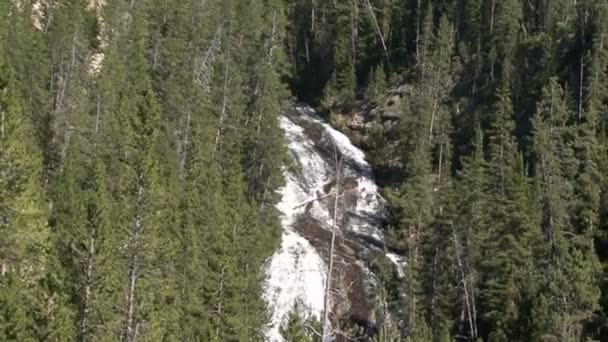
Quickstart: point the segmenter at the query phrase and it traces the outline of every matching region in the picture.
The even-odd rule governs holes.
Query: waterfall
[[[339,166],[341,176],[340,187],[343,195],[341,199],[338,241],[335,258],[341,261],[339,268],[333,272],[332,283],[339,284],[341,280],[348,281],[350,297],[346,295],[342,298],[331,298],[336,304],[348,302],[348,311],[361,316],[370,316],[374,305],[356,297],[366,297],[365,290],[371,278],[365,262],[383,252],[384,239],[381,228],[384,215],[384,202],[378,192],[370,165],[366,162],[364,152],[354,146],[346,136],[323,121],[310,107],[298,106],[283,115],[281,121],[292,162],[284,167],[286,184],[280,190],[281,200],[277,207],[280,211],[283,233],[281,246],[268,261],[265,268],[266,276],[264,297],[272,314],[266,340],[273,342],[283,342],[280,329],[296,303],[310,315],[320,320],[323,310],[329,241],[333,219],[333,192],[336,186],[336,171]],[[397,254],[387,252],[387,257],[400,268],[402,261]]]

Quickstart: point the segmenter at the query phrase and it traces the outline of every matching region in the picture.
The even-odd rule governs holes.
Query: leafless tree
[[[470,279],[469,270],[466,270],[462,257],[462,248],[459,242],[457,233],[453,223],[451,223],[454,247],[456,259],[463,291],[463,301],[470,333],[473,340],[477,340],[477,324],[476,319],[477,313],[475,301],[475,297],[472,292],[473,292],[472,285]]]
[[[384,51],[387,64],[390,69],[391,66],[390,59],[388,51],[382,31],[379,25],[373,8],[370,2],[370,0],[366,0],[366,4],[369,11],[376,30],[382,45]]]
[[[335,183],[333,212],[333,216],[331,234],[331,240],[329,252],[329,256],[328,269],[325,287],[324,304],[324,312],[322,324],[322,342],[329,341],[332,335],[329,315],[331,310],[330,305],[331,305],[330,301],[332,289],[332,283],[335,252],[335,243],[338,227],[338,210],[339,200],[342,195],[340,189],[341,185],[342,159],[338,152],[338,151],[335,141],[332,140],[334,151],[334,166],[336,174],[335,179]]]
[[[142,248],[145,230],[145,226],[143,214],[145,203],[145,189],[143,172],[139,172],[138,177],[138,188],[135,206],[135,216],[132,224],[129,245],[130,252],[128,270],[128,287],[125,295],[126,305],[125,321],[121,335],[123,341],[131,342],[137,340],[137,331],[138,323],[135,318],[136,292],[136,286],[140,276],[142,252]]]

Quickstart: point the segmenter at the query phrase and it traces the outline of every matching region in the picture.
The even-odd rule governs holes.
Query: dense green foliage
[[[269,317],[261,297],[263,261],[277,248],[280,228],[275,207],[285,153],[278,118],[289,97],[286,84],[299,99],[336,108],[361,100],[380,103],[387,88],[406,85],[395,135],[383,137],[383,122],[374,122],[371,159],[399,171],[387,190],[392,215],[391,228],[408,257],[403,278],[382,274],[394,323],[378,327],[377,341],[608,341],[608,4],[603,0],[67,0],[1,0],[0,5],[0,341],[261,341]],[[294,313],[281,331],[289,341],[314,341],[308,322]]]
[[[286,64],[282,44],[286,18],[280,1],[177,1],[155,0],[123,1],[30,1],[1,1],[0,5],[0,341],[241,341],[262,340],[268,315],[262,296],[262,263],[276,249],[281,226],[274,208],[277,187],[282,183],[281,167],[285,153],[278,117],[288,98],[280,79]]]
[[[292,87],[300,98],[323,104],[348,116],[353,99],[384,105],[383,89],[405,89],[400,98],[401,116],[390,125],[375,117],[370,132],[370,157],[379,169],[397,170],[399,176],[386,183],[393,214],[392,227],[408,256],[403,280],[385,279],[390,300],[400,324],[401,338],[411,341],[563,341],[608,340],[608,237],[608,147],[606,138],[608,131],[608,3],[602,0],[499,0],[353,0],[329,1],[291,0],[287,43],[293,65]],[[382,136],[382,127],[393,126],[390,136]]]

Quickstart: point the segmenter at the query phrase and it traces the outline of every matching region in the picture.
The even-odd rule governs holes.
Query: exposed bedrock
[[[373,333],[378,319],[376,314],[379,304],[383,299],[378,296],[377,281],[369,266],[379,255],[386,254],[395,263],[395,267],[401,267],[399,252],[386,243],[382,229],[385,223],[385,202],[378,191],[372,170],[361,150],[353,145],[349,138],[326,123],[309,107],[301,106],[288,111],[281,120],[293,162],[285,168],[286,184],[281,191],[283,197],[277,208],[281,211],[284,230],[284,239],[281,247],[268,262],[266,272],[268,276],[265,297],[273,314],[268,336],[268,341],[283,341],[278,330],[287,317],[291,308],[297,303],[306,308],[311,315],[321,319],[323,308],[322,302],[327,276],[335,214],[336,239],[333,255],[334,265],[330,290],[332,329],[341,330],[344,325],[358,325],[363,336]],[[294,247],[294,240],[296,236],[304,241]],[[336,341],[343,340],[336,333]],[[337,206],[334,198],[338,194]],[[303,256],[308,264],[303,263]],[[322,262],[315,262],[315,257]]]

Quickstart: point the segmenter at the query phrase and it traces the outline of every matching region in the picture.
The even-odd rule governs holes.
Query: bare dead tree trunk
[[[262,196],[262,200],[260,206],[260,210],[264,209],[267,203],[266,202],[267,196],[268,194],[270,178],[267,178]]]
[[[273,50],[276,48],[275,43],[277,28],[277,13],[275,9],[273,12],[272,25],[271,34],[269,40],[268,62],[269,65],[272,65],[273,61]]]
[[[88,321],[90,309],[91,290],[93,269],[94,267],[94,260],[96,252],[96,229],[92,228],[91,233],[90,231],[87,255],[85,273],[85,279],[84,298],[83,302],[82,315],[79,326],[78,330],[79,341],[84,341],[88,328]]]
[[[445,87],[445,84],[442,84],[441,76],[443,72],[443,68],[438,68],[435,71],[435,75],[433,78],[433,82],[429,91],[433,97],[433,105],[432,109],[430,126],[429,131],[429,146],[431,146],[433,142],[432,140],[435,118],[440,99],[441,93],[442,88]],[[443,46],[440,50],[440,55],[444,54],[443,53]]]
[[[304,41],[305,47],[305,51],[307,63],[310,64],[311,60],[310,59],[310,54],[309,50],[308,41],[306,38]]]
[[[142,213],[144,197],[143,172],[138,173],[138,189],[136,203],[136,210],[135,217],[132,228],[132,235],[130,244],[131,256],[129,264],[128,279],[128,287],[126,297],[126,304],[127,308],[125,321],[121,341],[131,342],[135,341],[137,337],[134,325],[134,309],[136,298],[136,286],[139,275],[140,267],[140,253],[141,241],[143,237],[144,225]]]
[[[72,43],[70,57],[70,61],[65,78],[62,83],[54,112],[55,120],[57,120],[57,116],[62,112],[66,94],[67,88],[69,85],[71,76],[75,67],[76,61],[77,28],[75,27],[72,39]],[[65,114],[64,131],[64,138],[63,145],[61,149],[60,169],[63,169],[63,162],[64,162],[71,135],[71,116],[67,113]]]
[[[492,0],[491,6],[490,23],[490,35],[493,34],[494,26],[494,18],[495,14],[496,0]]]
[[[416,57],[416,61],[419,62],[420,60],[420,51],[419,44],[420,46],[421,25],[421,0],[417,0],[416,15],[416,34],[415,41]]]
[[[101,121],[101,107],[100,109],[101,103],[100,94],[97,95],[96,108],[96,114],[94,132],[94,137],[97,138],[99,132]]]
[[[122,341],[134,341],[133,327],[134,315],[135,293],[135,289],[137,281],[139,269],[139,254],[134,254],[131,259],[128,277],[127,307],[127,314],[125,326]]]
[[[211,153],[215,153],[217,149],[221,139],[221,135],[223,130],[223,124],[225,117],[228,98],[228,85],[229,81],[228,76],[228,67],[227,62],[225,62],[224,69],[224,76],[223,95],[222,104],[219,121],[213,148]]]
[[[470,331],[472,340],[476,341],[477,337],[476,316],[475,304],[475,300],[473,296],[469,293],[469,284],[467,275],[466,275],[462,260],[461,254],[461,250],[454,225],[452,222],[453,243],[454,243],[456,258],[458,266],[460,272],[461,280],[463,287],[465,308]]]
[[[356,42],[358,35],[357,23],[358,17],[358,8],[356,2],[356,0],[352,0],[351,21],[351,40],[352,58],[352,62],[354,67],[356,64],[357,53],[356,52]]]
[[[379,25],[373,8],[369,0],[366,0],[366,3],[371,16],[378,35],[380,39],[383,49],[385,53],[385,56],[389,70],[391,67],[390,57],[388,51],[383,35],[383,34]]]
[[[443,138],[440,143],[439,156],[438,164],[437,181],[437,188],[441,190],[442,182],[442,176],[443,160],[444,148],[445,142],[444,144]],[[439,214],[441,215],[443,212],[443,205],[439,205]]]
[[[428,140],[429,142],[429,146],[433,145],[432,144],[432,140],[434,125],[435,117],[437,109],[438,103],[438,99],[435,97],[433,101],[433,105],[432,108],[430,125],[429,132],[429,136]]]
[[[221,53],[222,43],[221,39],[222,37],[222,26],[220,25],[217,29],[209,46],[202,55],[196,58],[193,69],[193,82],[203,88],[206,92],[210,91],[211,76],[213,73],[213,64],[216,59],[217,54]]]
[[[167,19],[167,14],[163,13],[162,21],[160,26],[159,27],[156,31],[156,33],[158,36],[154,43],[153,54],[152,70],[156,70],[158,66],[159,62],[158,63],[159,57],[161,29],[166,23]],[[166,1],[165,1],[163,5],[166,5]]]
[[[437,276],[439,248],[436,244],[433,254],[432,278],[431,288],[432,294],[430,308],[431,316],[435,319],[435,315],[437,303]]]
[[[268,56],[268,60],[267,62],[269,68],[273,65],[273,50],[276,48],[275,43],[277,27],[277,14],[276,9],[273,13],[273,17],[271,35],[269,39]],[[264,112],[260,109],[257,119],[256,132],[259,136],[261,128],[262,119]],[[264,96],[266,91],[262,86],[262,94],[259,96]],[[259,81],[255,88],[257,88],[260,86]]]
[[[78,328],[78,341],[86,341],[85,337],[89,328],[88,325],[90,309],[92,278],[94,269],[94,263],[96,254],[97,230],[94,226],[89,232],[89,238],[86,261],[85,272],[85,278],[84,299],[83,301],[81,317]],[[94,146],[97,145],[98,135],[101,123],[101,103],[100,94],[97,94],[96,113],[94,129]]]
[[[584,57],[585,56],[581,55],[580,60],[579,81],[579,94],[578,104],[577,117],[579,121],[582,120],[583,104],[584,98],[583,100],[584,90]]]
[[[338,209],[339,199],[341,195],[340,193],[341,171],[341,159],[338,155],[337,147],[334,140],[334,160],[336,172],[336,187],[334,195],[333,220],[332,221],[332,234],[329,253],[329,261],[328,272],[325,286],[324,305],[324,310],[322,326],[322,342],[327,342],[331,340],[331,325],[329,319],[329,315],[331,308],[330,297],[332,289],[332,281],[334,261],[335,240],[336,236],[338,215]]]
[[[413,269],[417,262],[417,243],[416,232],[417,230],[414,225],[410,225],[408,230],[409,235],[408,239],[413,239],[414,248],[409,248],[408,249],[409,258],[408,267],[409,274],[408,285],[409,312],[408,313],[408,327],[410,331],[414,331],[416,327],[416,298],[414,294],[415,291],[414,286],[414,280],[413,282],[414,274]]]
[[[223,309],[223,295],[224,285],[225,269],[223,266],[221,270],[220,282],[218,291],[219,303],[218,301],[217,311],[218,317],[221,317]],[[220,325],[218,324],[216,328],[215,335],[216,339],[219,338],[220,334]]]
[[[189,138],[191,127],[190,129],[191,123],[191,117],[192,115],[189,109],[186,118],[184,137],[183,141],[181,144],[181,153],[179,165],[179,171],[180,177],[184,176],[185,165],[187,160],[189,142]]]
[[[313,34],[314,37],[315,29],[316,14],[314,1],[312,1],[311,12],[311,25],[310,27]],[[305,40],[306,42],[306,39]]]
[[[481,56],[481,45],[480,38],[478,35],[476,43],[477,56],[476,59],[476,63],[473,80],[473,83],[471,91],[471,95],[475,95],[477,92],[477,83],[482,71],[482,60],[480,56]]]
[[[4,139],[5,135],[5,112],[4,110],[0,108],[0,139]]]
[[[505,156],[505,141],[508,137],[505,136],[504,133],[501,133],[500,152],[499,151],[501,165],[500,163],[500,176],[501,194],[505,196],[505,176],[504,172]]]
[[[584,88],[584,64],[585,66],[584,59],[584,53],[581,53],[579,64],[580,65],[579,74],[579,90],[577,114],[577,118],[579,121],[582,120]],[[580,30],[581,38],[581,47],[582,51],[585,51],[585,38],[584,36],[586,31],[587,25],[587,21],[589,13],[587,9],[586,9],[584,14],[581,19],[581,25],[582,29]]]
[[[443,155],[444,143],[445,142],[441,141],[440,146],[439,156],[438,167],[438,175],[437,179],[439,186],[441,183],[442,172],[443,162]]]

